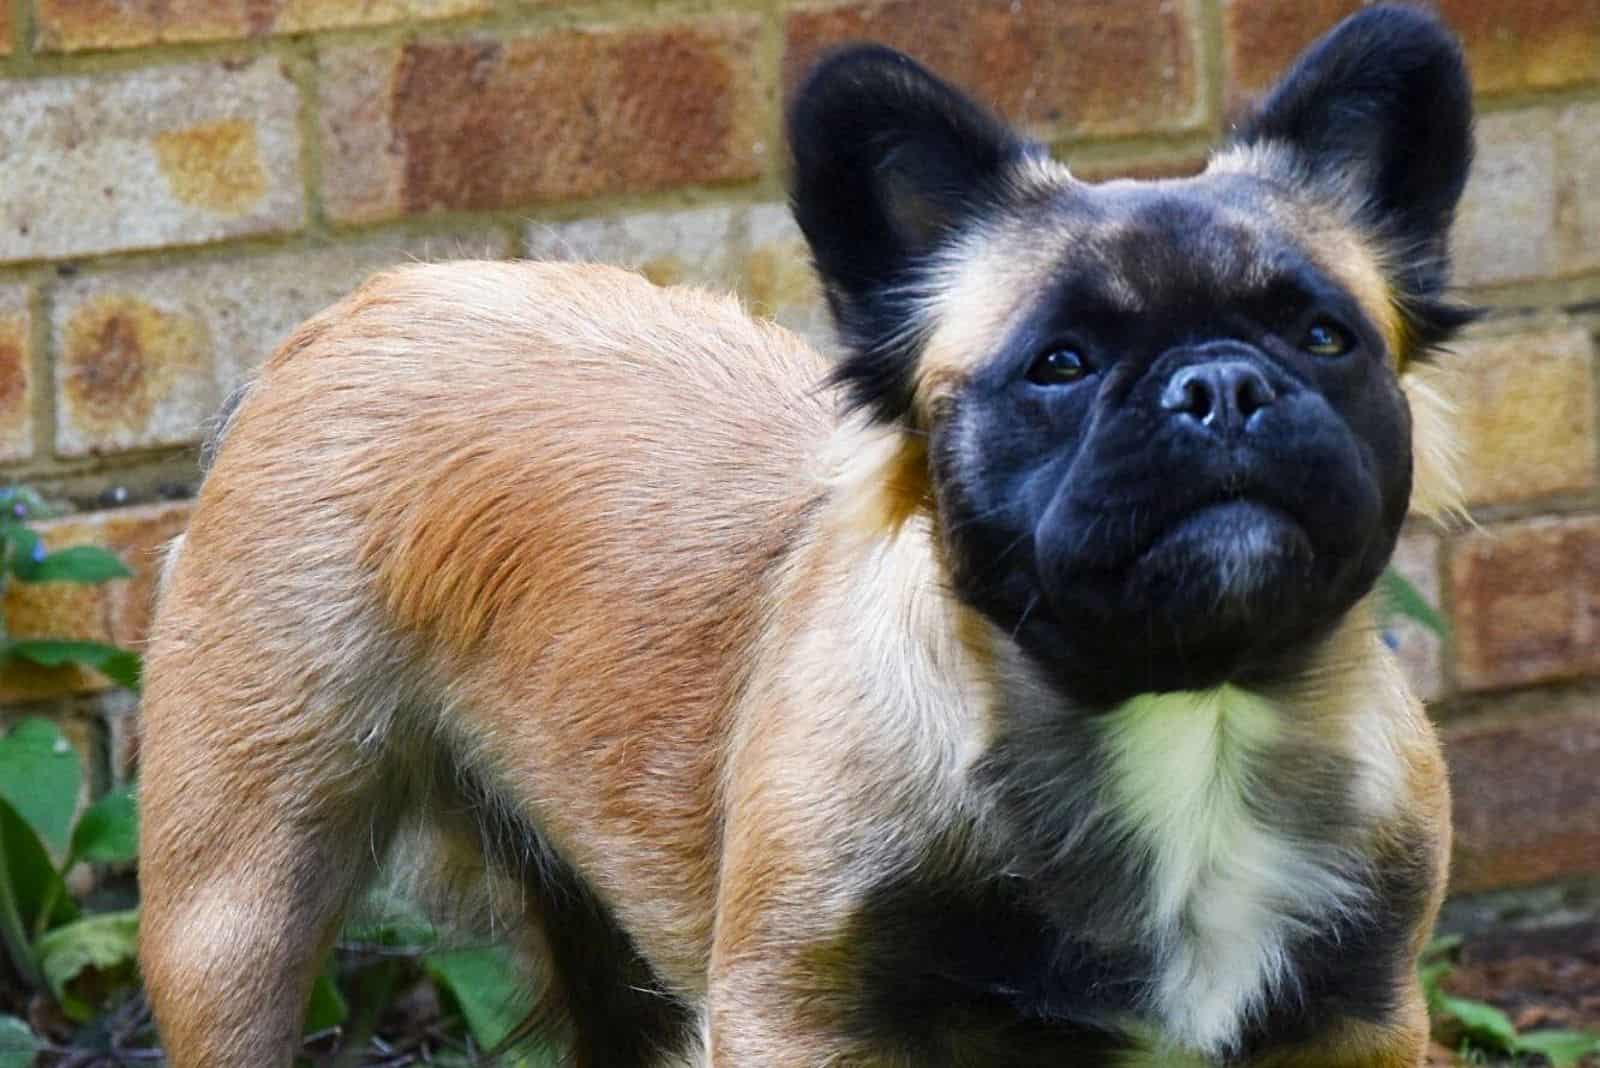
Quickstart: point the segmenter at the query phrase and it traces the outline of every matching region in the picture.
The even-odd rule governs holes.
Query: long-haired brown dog
[[[1426,1025],[1413,965],[1439,904],[1448,847],[1447,786],[1435,737],[1374,630],[1371,596],[1417,487],[1420,506],[1449,503],[1439,415],[1420,360],[1467,318],[1444,299],[1447,230],[1471,157],[1470,94],[1457,44],[1430,15],[1391,6],[1357,14],[1309,51],[1195,179],[1085,184],[967,98],[899,54],[866,46],[829,57],[797,91],[790,117],[795,205],[847,350],[832,373],[803,342],[718,298],[601,267],[474,263],[395,270],[307,324],[273,356],[223,428],[190,530],[171,555],[148,665],[143,766],[143,968],[174,1065],[287,1065],[313,975],[354,895],[387,857],[421,883],[477,884],[530,961],[577,1066],[739,1068],[1215,1065],[1410,1068],[1422,1059]]]

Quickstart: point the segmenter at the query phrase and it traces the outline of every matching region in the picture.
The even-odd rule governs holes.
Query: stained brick
[[[1600,515],[1557,519],[1539,519],[1490,526],[1466,534],[1455,543],[1450,569],[1457,682],[1468,690],[1497,688],[1600,672]]]
[[[154,44],[208,41],[433,19],[492,11],[493,0],[39,0],[37,15],[38,48],[49,52],[136,47]]]
[[[1385,635],[1393,644],[1414,692],[1426,701],[1443,696],[1445,690],[1442,667],[1442,642],[1438,635],[1412,619],[1397,615],[1385,620]],[[1430,605],[1440,606],[1439,560],[1441,539],[1431,532],[1421,531],[1403,535],[1397,547],[1391,564]]]
[[[1476,505],[1505,503],[1589,490],[1596,484],[1596,415],[1593,383],[1594,347],[1588,333],[1575,327],[1464,341],[1446,358],[1459,368],[1455,397],[1464,447],[1462,476],[1469,503]]]
[[[1537,0],[1525,3],[1507,3],[1502,0],[1438,0],[1437,9],[1463,42],[1472,79],[1479,93],[1553,89],[1600,80],[1600,0]],[[1271,85],[1300,50],[1346,15],[1363,6],[1362,0],[1223,0],[1224,44],[1231,99],[1236,102]]]
[[[326,204],[336,220],[355,221],[440,209],[491,209],[549,200],[753,178],[761,173],[770,149],[762,140],[761,90],[755,68],[759,24],[740,17],[650,28],[555,32],[535,37],[408,44],[404,47],[332,52],[324,63],[322,129]]]
[[[1193,128],[1205,121],[1198,86],[1192,0],[1083,0],[1073,3],[1016,3],[1006,0],[883,0],[796,11],[786,20],[785,83],[791,87],[823,49],[848,40],[873,39],[907,51],[944,76],[971,89],[1013,120],[1050,132],[1099,135]]]
[[[476,234],[452,239],[396,239],[175,266],[87,273],[61,285],[56,297],[53,324],[57,340],[57,453],[70,456],[194,442],[224,396],[300,321],[346,294],[375,270],[411,259],[468,255],[504,256],[510,249],[499,235]]]
[[[0,286],[0,461],[24,459],[32,454],[33,423],[31,414],[33,397],[31,326],[28,288],[20,286]]]
[[[0,104],[0,261],[67,257],[91,253],[205,242],[233,236],[294,229],[304,221],[296,90],[277,61],[266,58],[242,66],[218,63],[150,68],[129,73],[53,78],[9,83]]]
[[[739,293],[754,314],[773,319],[823,345],[830,339],[828,322],[805,243],[785,204],[762,204],[749,207],[724,206],[604,217],[552,225],[535,224],[528,229],[528,254],[539,259],[612,263],[636,269],[659,285],[687,283]]]
[[[558,225],[533,224],[528,233],[529,254],[536,259],[601,262],[634,268],[658,285],[692,283],[725,290],[736,289],[739,279],[739,252],[744,224],[743,209],[725,205],[680,211],[639,213],[586,219]]]
[[[1481,93],[1561,88],[1600,80],[1600,0],[1525,0],[1511,4],[1501,0],[1437,0],[1440,12],[1463,40],[1475,88]]]
[[[1600,268],[1600,101],[1571,105],[1562,111],[1556,122],[1556,244],[1559,269],[1565,274]]]
[[[1517,715],[1498,722],[1447,728],[1446,742],[1454,799],[1455,848],[1451,888],[1457,893],[1541,882],[1560,877],[1600,873],[1600,791],[1595,788],[1595,769],[1600,766],[1600,703],[1591,694],[1579,707]]]
[[[1478,152],[1454,230],[1457,281],[1467,285],[1505,282],[1555,274],[1561,257],[1555,237],[1558,151],[1555,114],[1546,108],[1480,115],[1477,125]]]
[[[754,311],[802,334],[818,347],[826,349],[834,344],[833,328],[804,238],[786,205],[768,204],[752,208],[747,221],[747,243],[741,275],[741,290]]]
[[[190,505],[183,502],[88,514],[47,521],[36,526],[50,549],[82,544],[96,544],[114,550],[134,573],[134,578],[95,586],[54,583],[33,584],[14,582],[8,586],[3,604],[7,633],[20,637],[74,638],[113,642],[128,647],[138,647],[148,632],[161,549],[186,526]],[[104,688],[108,684],[92,672],[73,667],[50,669],[9,662],[0,678],[0,703]]]
[[[1231,102],[1236,106],[1245,98],[1269,87],[1279,78],[1300,51],[1339,20],[1363,6],[1360,0],[1223,0],[1224,51],[1228,92]]]

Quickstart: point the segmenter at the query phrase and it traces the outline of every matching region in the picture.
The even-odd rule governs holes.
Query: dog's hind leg
[[[356,695],[342,705],[323,665],[278,655],[252,613],[222,612],[209,599],[186,592],[180,566],[148,655],[141,762],[141,966],[173,1068],[288,1066],[299,1044],[303,1015],[317,967],[333,941],[344,908],[383,853],[398,803],[385,795],[388,737],[371,738],[372,717]]]

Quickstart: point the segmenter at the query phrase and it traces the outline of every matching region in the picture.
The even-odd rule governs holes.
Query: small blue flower
[[[28,509],[27,504],[21,501],[17,501],[12,506],[11,510],[13,515],[17,518],[26,518],[28,514]]]
[[[47,549],[42,541],[37,541],[32,545],[31,558],[34,563],[41,563],[45,558],[47,554]]]
[[[1392,650],[1398,650],[1400,646],[1400,638],[1397,632],[1392,629],[1385,628],[1381,633],[1381,639],[1388,648]]]

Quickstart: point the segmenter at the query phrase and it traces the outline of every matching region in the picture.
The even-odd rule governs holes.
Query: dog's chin
[[[1176,517],[1122,569],[1121,579],[1103,573],[1094,600],[1105,609],[1092,622],[1081,617],[1073,643],[1082,651],[1094,650],[1087,661],[1131,693],[1199,689],[1234,680],[1304,627],[1307,616],[1315,613],[1314,543],[1300,522],[1279,508],[1251,499],[1206,504]],[[1080,579],[1061,597],[1082,603],[1087,590]]]
[[[1205,505],[1175,520],[1140,556],[1130,572],[1129,603],[1141,605],[1180,632],[1271,625],[1271,617],[1291,608],[1310,582],[1314,551],[1309,535],[1295,518],[1270,504],[1243,499]]]

